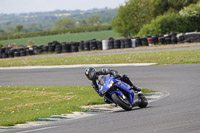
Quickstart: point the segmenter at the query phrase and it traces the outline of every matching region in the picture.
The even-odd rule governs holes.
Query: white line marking
[[[54,126],[52,127],[48,127],[36,129],[24,131],[18,132],[15,133],[26,133],[39,131],[44,130],[55,128],[59,127],[58,126]]]
[[[18,67],[0,67],[0,70],[5,70],[20,69],[45,69],[60,68],[78,68],[91,66],[96,67],[114,67],[129,66],[148,66],[157,64],[155,63],[129,63],[127,64],[93,64],[77,65],[65,65],[49,66],[34,66]]]

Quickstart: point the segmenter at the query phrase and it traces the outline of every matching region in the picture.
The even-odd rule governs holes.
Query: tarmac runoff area
[[[33,121],[27,122],[24,124],[18,124],[14,126],[6,127],[4,126],[0,127],[0,132],[2,132],[14,129],[22,128],[26,128],[34,126],[44,125],[45,124],[49,124],[52,122],[66,120],[80,119],[81,118],[88,117],[92,116],[106,113],[110,113],[123,110],[121,107],[115,107],[115,105],[113,104],[103,104],[101,105],[93,105],[83,106],[81,107],[86,109],[81,112],[72,112],[72,114],[68,114],[54,115],[49,118],[38,118],[38,121]],[[169,93],[165,91],[166,92],[153,92],[145,95],[148,100],[148,102],[149,104],[158,100],[162,99],[169,96]],[[133,114],[134,112],[134,108],[138,108],[139,107],[134,107],[133,110]],[[146,107],[148,108],[149,105]]]
[[[83,64],[79,65],[65,65],[49,66],[30,66],[14,67],[0,67],[0,70],[7,70],[22,69],[46,69],[61,68],[85,68],[90,66],[97,67],[116,67],[131,66],[146,66],[155,65],[158,63],[127,63],[125,64],[87,64],[81,65]]]

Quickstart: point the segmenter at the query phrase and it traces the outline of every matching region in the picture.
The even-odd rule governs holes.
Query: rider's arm
[[[116,78],[120,77],[120,76],[116,70],[106,69],[108,68],[105,69],[104,67],[102,70],[97,72],[99,75],[105,75],[109,74],[114,76]]]
[[[92,86],[97,93],[101,96],[99,92],[99,89],[97,84],[95,80],[93,81],[92,82]]]

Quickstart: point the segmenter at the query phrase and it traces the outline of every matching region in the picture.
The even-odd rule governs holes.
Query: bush
[[[158,17],[152,20],[150,24],[147,24],[143,26],[138,34],[138,36],[143,36],[159,34],[162,35],[177,32],[175,33],[189,32],[200,31],[200,5],[196,4],[196,5],[193,4],[183,9],[178,13],[169,13],[162,16],[158,16]]]
[[[4,46],[1,42],[0,44],[0,48],[2,48]]]
[[[184,17],[186,19],[187,25],[187,32],[198,31],[200,31],[200,24],[199,26],[200,22],[200,5],[196,4],[197,5],[193,4],[189,5],[191,6],[186,7],[179,12],[180,16]]]
[[[145,25],[141,28],[139,34],[138,32],[138,36],[142,36],[153,35],[157,34],[162,35],[176,32],[177,33],[182,32],[186,32],[186,21],[184,17],[182,17],[179,15],[175,13],[169,13],[162,16],[159,16],[155,19],[152,20],[150,24],[147,24]]]

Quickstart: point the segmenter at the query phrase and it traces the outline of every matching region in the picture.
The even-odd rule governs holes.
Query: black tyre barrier
[[[29,55],[33,55],[33,49],[26,49],[26,54]]]
[[[80,41],[79,44],[79,51],[84,51],[84,41]]]
[[[125,39],[125,48],[131,48],[132,47],[132,43],[130,38],[126,38],[128,39]]]
[[[153,35],[155,36],[152,36],[153,41],[155,45],[159,43],[158,37],[160,36],[157,35]]]
[[[97,48],[98,50],[102,50],[102,41],[97,41]]]
[[[8,54],[9,58],[13,58],[14,56],[14,52],[15,50],[14,49],[10,49],[8,52]]]
[[[141,46],[142,46],[142,42],[141,38],[137,37],[136,40],[136,47]]]
[[[119,49],[121,46],[121,41],[119,40],[114,40],[114,49]]]
[[[97,46],[97,41],[96,40],[92,40],[91,42],[90,40],[90,50],[97,50],[98,49]]]
[[[178,40],[176,36],[172,36],[171,39],[171,43],[173,44],[177,44],[178,42]]]
[[[45,45],[43,46],[42,47],[42,51],[45,52],[49,52],[49,46]]]
[[[62,44],[62,52],[66,53],[67,52],[71,52],[71,44],[64,42]]]
[[[14,57],[20,57],[20,55],[19,51],[15,51],[14,53]]]
[[[8,54],[6,53],[2,53],[1,56],[3,58],[8,58]]]
[[[89,41],[85,41],[84,44],[84,49],[85,51],[89,51],[90,49],[90,45]]]
[[[114,40],[112,39],[110,39],[108,43],[108,49],[113,49],[114,47]]]
[[[148,46],[148,42],[147,38],[141,38],[142,42],[142,46]]]
[[[58,44],[55,46],[55,50],[57,54],[60,53],[62,53],[62,45]]]
[[[171,44],[171,36],[170,35],[168,36],[165,37],[166,44]]]
[[[165,37],[159,37],[159,43],[162,44],[166,44],[166,42]]]
[[[72,52],[78,52],[78,47],[77,43],[71,42],[71,48]]]
[[[181,43],[183,43],[185,39],[184,35],[180,35],[178,38],[178,42]]]
[[[125,48],[125,41],[126,40],[122,39],[121,38],[120,43],[121,41],[120,48]]]
[[[26,56],[26,52],[25,48],[21,48],[19,49],[20,53],[19,51],[20,55],[21,56]]]

